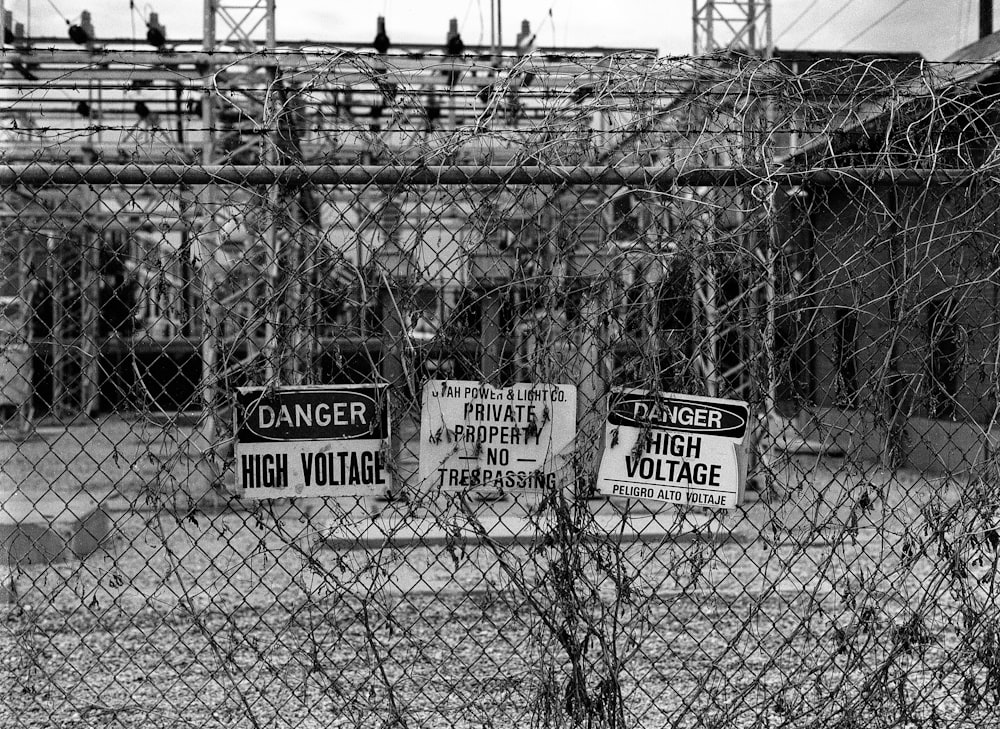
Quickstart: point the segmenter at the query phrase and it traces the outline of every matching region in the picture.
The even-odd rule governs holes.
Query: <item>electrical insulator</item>
[[[456,18],[452,18],[449,23],[449,29],[446,41],[445,50],[447,55],[454,56],[459,56],[463,54],[465,47],[458,30],[458,22]]]
[[[81,12],[81,19],[79,24],[69,24],[68,31],[69,38],[75,43],[92,48],[95,36],[95,32],[91,20],[91,14],[87,11]]]
[[[373,46],[377,53],[384,54],[389,50],[391,43],[385,29],[385,19],[383,16],[379,16],[377,20],[377,32],[373,42]]]
[[[79,45],[86,45],[90,44],[92,40],[85,30],[78,24],[71,24],[68,29],[68,35],[71,40]]]
[[[151,12],[149,18],[147,25],[147,32],[146,37],[148,43],[158,49],[163,50],[166,44],[166,32],[165,28],[159,21],[157,13]]]

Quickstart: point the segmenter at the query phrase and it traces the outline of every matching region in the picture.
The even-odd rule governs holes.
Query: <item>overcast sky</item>
[[[902,0],[785,0],[774,0],[774,32],[777,47],[832,50],[919,51],[932,60],[940,59],[976,38],[979,0],[903,0],[900,8],[864,32]],[[677,55],[692,52],[691,0],[502,0],[504,41],[512,42],[522,19],[529,19],[542,45],[634,47],[657,48],[662,54]],[[386,15],[388,33],[394,42],[437,43],[443,40],[450,17],[458,18],[463,39],[468,44],[489,42],[489,0],[277,0],[277,26],[279,39],[367,42],[374,36],[377,15]],[[30,31],[33,36],[65,34],[66,19],[75,22],[83,9],[90,10],[98,37],[132,37],[132,20],[139,38],[146,34],[140,16],[154,9],[172,37],[201,37],[203,0],[134,0],[135,16],[130,11],[130,0],[2,0],[22,23],[30,15]],[[791,28],[790,24],[808,7],[809,11]]]

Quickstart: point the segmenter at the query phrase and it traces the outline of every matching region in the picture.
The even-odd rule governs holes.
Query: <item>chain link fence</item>
[[[512,70],[462,78],[442,59],[436,90],[413,82],[406,62],[350,55],[273,75],[249,97],[259,111],[215,109],[225,158],[153,158],[172,132],[157,122],[57,121],[50,130],[7,130],[12,150],[39,144],[35,157],[0,167],[3,334],[0,351],[2,585],[0,589],[0,721],[6,726],[538,726],[651,726],[982,727],[995,720],[1000,691],[997,433],[1000,343],[995,69],[973,64],[941,66],[884,60],[790,63],[723,56],[706,59],[523,59]],[[741,503],[731,510],[608,496],[597,491],[599,461],[618,433],[606,423],[616,387],[745,401],[751,414]],[[387,433],[364,487],[260,500],[248,494],[238,458],[239,388],[264,402],[289,386],[385,384]],[[554,436],[567,440],[552,478],[496,483],[475,475],[489,437],[454,442],[476,448],[468,474],[427,465],[429,387],[505,388],[522,382],[569,394]],[[104,134],[128,159],[98,149],[84,162],[66,151]],[[555,406],[534,411],[555,424]]]

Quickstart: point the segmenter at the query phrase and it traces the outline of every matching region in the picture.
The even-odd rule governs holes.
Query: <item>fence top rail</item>
[[[684,169],[660,166],[424,166],[402,165],[229,165],[143,164],[99,164],[86,166],[69,163],[30,163],[0,167],[0,185],[63,186],[86,184],[159,185],[203,185],[212,184],[267,185],[271,184],[360,185],[618,185],[659,189],[677,186],[742,186],[767,183],[783,186],[807,184],[824,186],[840,184],[870,186],[928,186],[969,184],[991,173],[987,170],[877,167],[846,167],[783,171],[763,168],[739,167]]]

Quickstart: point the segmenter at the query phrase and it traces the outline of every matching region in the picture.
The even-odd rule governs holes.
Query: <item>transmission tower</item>
[[[736,50],[769,58],[773,52],[772,29],[772,0],[692,0],[693,10],[693,54],[702,55],[721,50]]]
[[[203,33],[203,50],[208,53],[227,50],[251,54],[260,51],[273,51],[276,45],[275,18],[275,0],[204,0]],[[262,80],[266,89],[268,69],[263,70],[259,64],[248,61],[244,63],[229,64],[218,70],[209,68],[209,76],[214,76],[216,94],[206,95],[202,111],[206,137],[203,152],[203,164],[219,160],[218,136],[214,131],[220,105],[238,109],[247,118],[262,124],[264,109],[260,100],[247,93],[249,89],[260,88]]]
[[[757,358],[753,350],[757,346],[753,339],[745,337],[739,322],[745,320],[744,312],[739,310],[750,302],[762,302],[766,311],[773,294],[764,284],[757,284],[751,291],[726,292],[725,276],[710,260],[696,269],[696,301],[704,334],[696,354],[705,379],[706,391],[713,395],[738,393],[743,397],[751,383],[748,365]],[[723,51],[734,51],[767,59],[773,55],[772,25],[772,0],[693,0],[693,52],[697,57]],[[754,235],[731,231],[729,235],[745,236],[745,245],[766,253],[766,243],[756,239]],[[736,196],[723,203],[739,210],[744,204]],[[716,227],[709,224],[707,236],[718,235]],[[773,404],[773,393],[768,393],[769,412]],[[712,200],[706,200],[706,205],[713,205]],[[740,354],[734,357],[734,347]]]
[[[214,51],[219,46],[234,46],[238,49],[251,52],[264,48],[272,51],[276,45],[275,24],[275,0],[204,0],[204,51]],[[219,37],[220,29],[224,34]]]
[[[236,160],[236,156],[222,146],[224,135],[216,128],[224,111],[236,112],[236,118],[251,128],[264,128],[268,120],[267,91],[276,81],[277,66],[254,62],[253,55],[260,51],[274,52],[276,45],[275,16],[275,0],[204,0],[202,50],[208,54],[229,50],[251,55],[241,61],[220,67],[210,64],[205,69],[215,86],[204,94],[201,101],[202,131],[202,165]],[[203,232],[207,234],[201,255],[200,277],[204,296],[219,287],[225,277],[215,265],[206,265],[205,261],[217,260],[220,244],[229,234],[224,232],[224,222],[217,213],[224,209],[219,191],[209,184],[201,193],[198,200],[204,222]],[[201,425],[202,433],[210,443],[214,440],[216,424],[213,408],[217,395],[214,381],[221,343],[217,331],[224,315],[217,301],[206,304],[208,322],[201,346],[203,392],[202,397],[207,415]],[[264,162],[264,146],[258,138],[245,146],[255,159]],[[276,227],[271,225],[264,244],[273,252],[277,250]],[[248,241],[244,254],[249,255],[255,243]],[[238,121],[230,132],[239,135]]]

